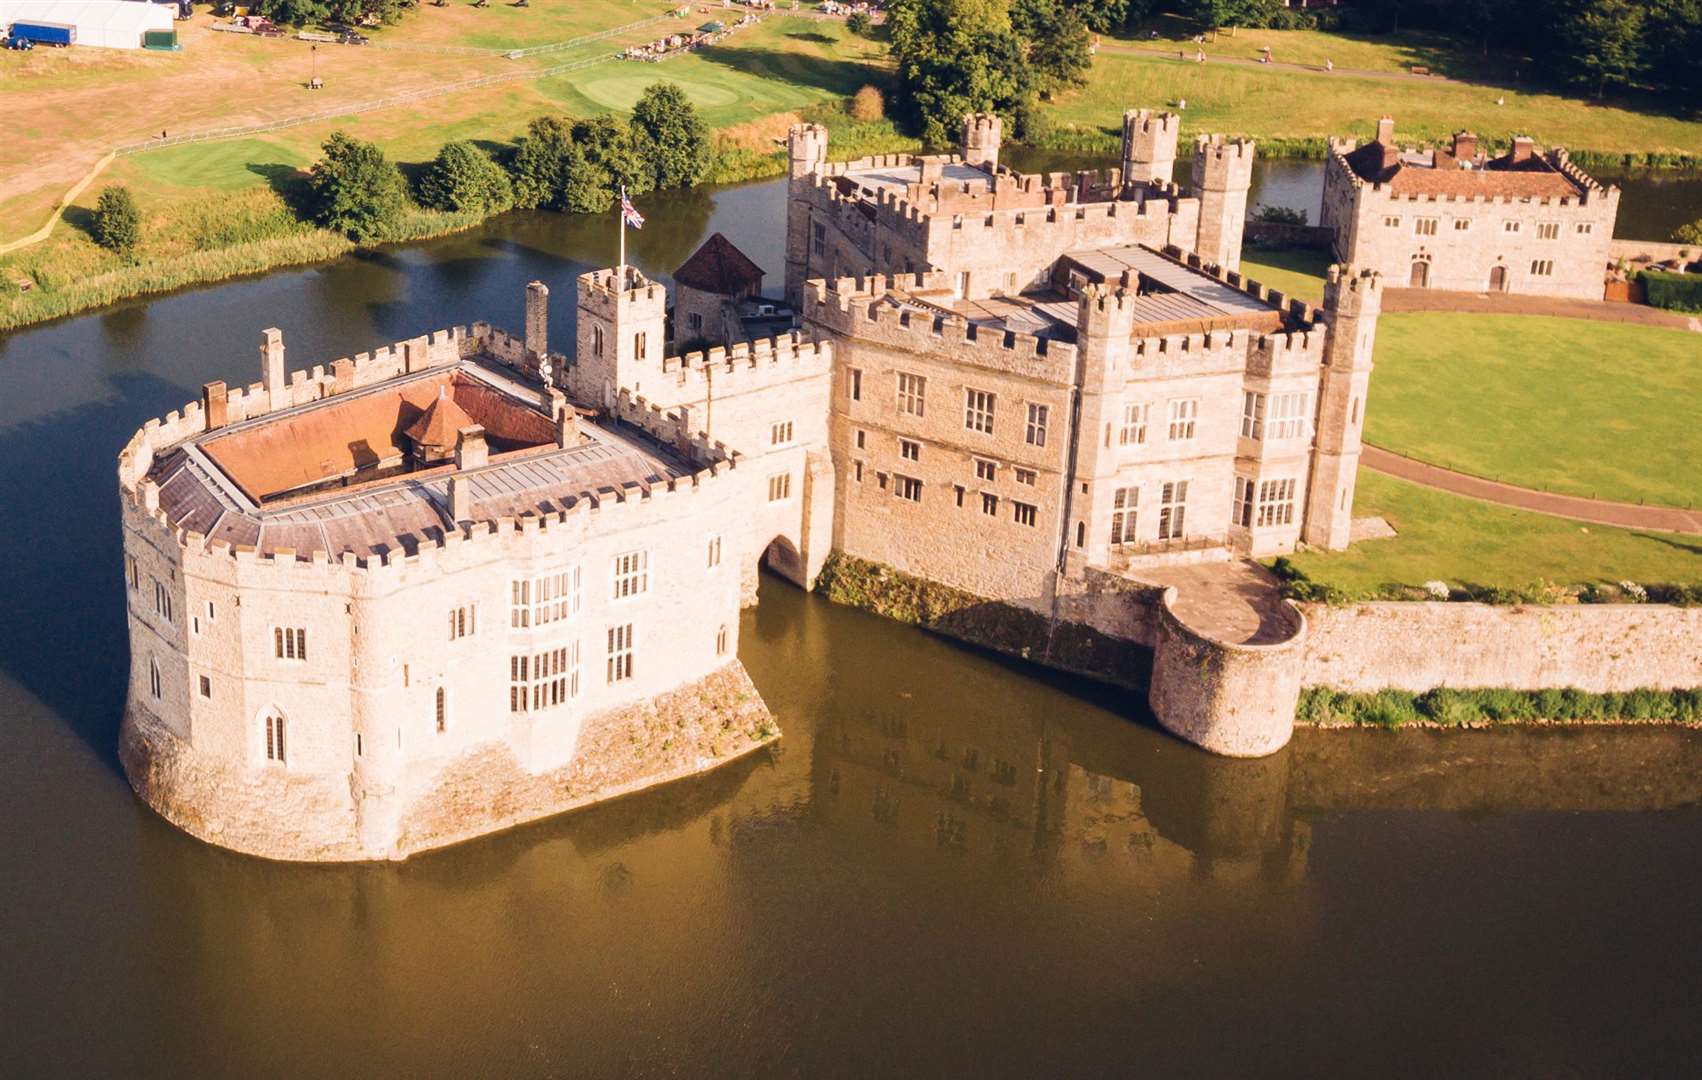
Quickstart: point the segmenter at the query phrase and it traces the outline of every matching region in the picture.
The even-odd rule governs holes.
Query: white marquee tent
[[[115,48],[137,49],[141,47],[145,30],[173,30],[173,10],[171,6],[137,0],[0,0],[0,27],[8,28],[16,21],[73,25],[76,29],[75,45]]]

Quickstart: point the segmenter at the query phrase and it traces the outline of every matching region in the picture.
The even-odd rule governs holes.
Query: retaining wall
[[[1390,688],[1420,692],[1441,686],[1459,689],[1498,687],[1523,689],[1574,688],[1595,692],[1702,687],[1702,608],[1631,604],[1619,605],[1505,606],[1444,602],[1379,602],[1344,606],[1306,605],[1308,628],[1303,651],[1304,684],[1352,692],[1368,692]]]

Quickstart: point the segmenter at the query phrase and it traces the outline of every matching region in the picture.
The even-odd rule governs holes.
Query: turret
[[[810,123],[793,125],[788,129],[787,142],[790,176],[795,179],[806,177],[816,172],[827,160],[828,130],[822,125]]]
[[[1238,270],[1255,149],[1253,141],[1246,139],[1226,140],[1222,135],[1202,136],[1195,141],[1192,175],[1194,194],[1200,199],[1200,221],[1195,249],[1206,262],[1214,263],[1226,270]]]
[[[1350,536],[1354,483],[1360,455],[1363,425],[1382,290],[1382,277],[1374,271],[1331,266],[1326,277],[1323,306],[1326,335],[1310,490],[1302,539],[1315,546],[1339,550],[1347,546]]]
[[[1172,183],[1179,132],[1179,117],[1170,112],[1158,113],[1145,109],[1133,109],[1125,112],[1123,119],[1122,152],[1122,173],[1126,183]]]
[[[989,171],[996,171],[1002,135],[1002,123],[997,115],[990,113],[970,113],[963,118],[962,155],[967,164],[984,167]]]
[[[577,399],[611,406],[622,387],[640,395],[646,371],[659,374],[665,346],[666,293],[664,287],[645,278],[635,267],[605,269],[581,275],[578,280],[577,351],[568,373],[568,386]]]

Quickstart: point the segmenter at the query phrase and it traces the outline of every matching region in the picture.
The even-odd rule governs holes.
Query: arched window
[[[276,713],[267,713],[264,718],[265,732],[266,760],[281,764],[286,761],[285,719]]]
[[[435,691],[435,720],[436,730],[440,735],[446,731],[446,689],[440,685]]]
[[[150,690],[153,698],[157,700],[162,697],[162,684],[161,671],[156,660],[150,658],[149,665]]]
[[[602,326],[592,326],[592,351],[594,356],[601,357],[604,351],[604,332]]]

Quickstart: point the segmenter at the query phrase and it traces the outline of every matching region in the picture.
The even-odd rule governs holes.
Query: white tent
[[[173,30],[173,7],[139,0],[0,0],[0,25],[7,28],[19,21],[70,25],[76,28],[75,46],[140,49],[145,30]]]

